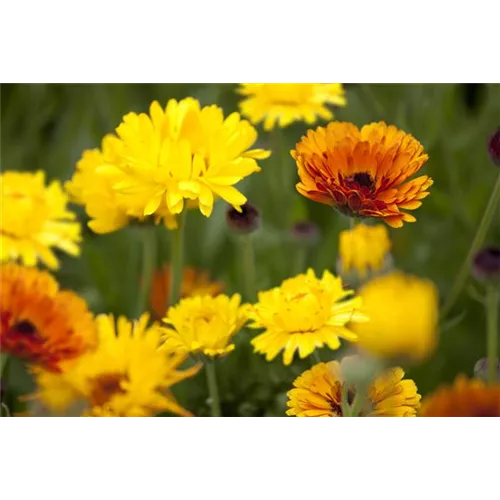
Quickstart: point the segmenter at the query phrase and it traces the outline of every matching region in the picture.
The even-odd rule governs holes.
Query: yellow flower
[[[359,293],[363,300],[363,311],[369,316],[370,320],[367,324],[353,324],[351,329],[359,335],[358,344],[372,354],[386,357],[403,357],[421,361],[433,353],[437,342],[438,306],[438,293],[436,287],[431,281],[422,279],[396,271],[372,280],[362,287]]]
[[[459,375],[452,386],[442,386],[434,393],[424,398],[419,416],[426,417],[500,417],[500,383],[488,386],[482,380],[476,379],[469,379],[463,375]]]
[[[28,173],[8,171],[0,175],[1,210],[0,221],[0,249],[1,261],[15,260],[19,259],[27,266],[35,266],[39,260],[49,268],[56,269],[60,266],[52,248],[56,248],[74,256],[79,255],[80,229],[79,222],[69,222],[75,219],[75,214],[67,209],[68,198],[58,181],[54,181],[46,187],[44,172]]]
[[[198,295],[202,296],[207,295],[215,296],[219,294],[223,291],[224,287],[222,283],[210,280],[207,271],[204,271],[188,267],[184,267],[182,272],[183,274],[181,288],[181,297],[184,298]],[[171,264],[165,263],[162,268],[156,271],[154,275],[150,297],[150,303],[156,317],[160,319],[165,315],[169,299],[169,295],[171,274]]]
[[[340,232],[339,248],[341,269],[343,273],[348,273],[354,270],[359,274],[361,278],[365,278],[369,271],[378,271],[384,267],[385,259],[391,248],[391,243],[388,234],[387,228],[383,225],[370,226],[363,224],[357,224],[354,229],[347,230]]]
[[[266,354],[266,361],[272,361],[282,349],[284,365],[290,365],[297,349],[301,359],[306,357],[325,344],[332,349],[338,349],[340,345],[339,337],[355,342],[358,336],[345,326],[349,322],[367,321],[366,315],[360,313],[361,301],[359,297],[348,299],[355,292],[343,290],[342,280],[325,271],[321,279],[317,278],[313,270],[286,280],[278,287],[259,293],[258,302],[251,311],[250,318],[253,322],[250,328],[262,328],[267,331],[251,340],[256,352]]]
[[[243,115],[249,118],[251,122],[255,124],[264,121],[264,130],[271,130],[276,126],[285,127],[296,121],[304,121],[309,124],[315,123],[319,117],[325,120],[333,120],[333,114],[326,105],[344,106],[346,101],[342,84],[338,83],[243,83],[238,92],[248,97],[240,103],[240,108]]]
[[[165,335],[165,347],[182,353],[201,354],[211,358],[223,356],[234,350],[234,344],[230,343],[233,337],[243,326],[246,322],[248,317],[248,306],[240,305],[241,299],[240,295],[236,294],[231,297],[225,295],[211,296],[199,296],[183,299],[176,306],[170,307],[164,320],[170,327],[164,329]]]
[[[342,394],[345,391],[345,397],[350,405],[356,396],[356,388],[346,385],[342,376],[342,364],[333,361],[328,363],[319,363],[306,371],[295,380],[293,389],[288,392],[288,406],[287,415],[302,417],[343,417]],[[362,408],[359,416],[376,417],[414,417],[420,405],[420,398],[415,383],[411,380],[403,379],[404,371],[400,368],[392,368],[374,380],[368,390],[368,404]]]
[[[249,175],[260,170],[256,160],[267,158],[270,152],[259,150],[248,150],[257,140],[257,130],[235,112],[224,119],[222,109],[214,105],[201,108],[197,100],[188,98],[180,101],[170,100],[164,110],[156,100],[151,105],[149,114],[128,113],[116,130],[117,136],[109,136],[104,139],[102,152],[93,151],[93,158],[84,158],[85,162],[93,164],[87,177],[84,173],[84,166],[80,165],[78,173],[82,173],[80,180],[74,179],[70,187],[81,203],[85,204],[88,214],[95,220],[90,227],[100,232],[108,232],[118,229],[126,224],[128,218],[143,219],[148,216],[154,216],[156,222],[163,219],[167,227],[173,227],[172,215],[179,214],[184,210],[184,200],[189,200],[198,205],[201,212],[207,217],[211,215],[215,197],[220,197],[238,209],[246,202],[246,197],[233,186]],[[117,209],[112,211],[113,217],[100,207],[101,199],[110,204],[118,203]],[[100,181],[105,185],[96,187]]]
[[[40,370],[35,370],[35,378],[39,389],[34,397],[53,413],[64,414],[76,406],[83,408],[83,416],[118,416],[123,417],[152,416],[157,413],[166,411],[183,416],[191,415],[177,403],[169,390],[172,385],[197,373],[199,366],[195,366],[182,372],[176,369],[185,360],[185,356],[165,350],[159,350],[161,333],[160,328],[155,324],[148,327],[148,315],[144,314],[137,322],[130,322],[124,317],[119,317],[116,326],[113,316],[101,315],[96,320],[99,333],[99,344],[96,350],[80,358],[76,362],[64,364],[62,373],[56,374]]]

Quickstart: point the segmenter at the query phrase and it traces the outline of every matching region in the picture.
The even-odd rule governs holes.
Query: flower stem
[[[156,241],[154,228],[148,227],[143,229],[142,240],[142,260],[141,281],[141,285],[138,296],[136,316],[137,318],[144,312],[148,310],[148,303],[151,290],[151,285],[156,263]]]
[[[221,417],[220,403],[219,398],[218,387],[216,378],[215,361],[211,360],[205,364],[210,400],[212,417]]]
[[[318,351],[316,349],[312,354],[312,358],[313,364],[323,363],[322,362],[322,361]]]
[[[488,384],[495,384],[497,377],[498,337],[498,312],[500,297],[500,293],[498,287],[495,285],[489,285],[487,293],[486,307],[487,321],[487,364]]]
[[[481,221],[471,245],[470,249],[466,257],[451,289],[443,306],[441,313],[442,318],[446,317],[451,310],[462,290],[469,274],[470,266],[475,254],[484,242],[486,235],[495,214],[495,208],[497,203],[500,198],[500,176],[499,174]]]
[[[252,301],[256,299],[256,291],[255,268],[255,259],[252,235],[248,235],[242,236],[243,253],[244,267],[243,265],[244,275],[244,287],[247,300]]]
[[[170,288],[168,296],[168,302],[167,306],[171,306],[177,303],[181,297],[183,266],[184,238],[186,217],[186,210],[185,208],[178,218],[178,228],[174,230],[172,235],[171,258],[171,265]]]
[[[296,249],[295,264],[295,274],[300,274],[305,272],[306,271],[306,267],[308,250],[305,245],[298,245]]]

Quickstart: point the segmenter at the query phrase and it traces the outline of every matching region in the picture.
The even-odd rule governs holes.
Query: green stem
[[[205,367],[207,376],[208,388],[210,399],[212,417],[222,417],[221,413],[219,397],[217,381],[216,378],[215,361],[211,360],[205,364]]]
[[[500,296],[499,289],[494,285],[490,285],[488,288],[486,304],[487,324],[487,364],[488,384],[494,384],[497,379],[498,340],[498,311]]]
[[[307,247],[304,245],[298,245],[296,249],[295,264],[295,274],[300,274],[305,272],[306,270],[307,255],[308,251]]]
[[[497,203],[500,198],[500,174],[496,182],[481,221],[471,245],[470,249],[466,257],[451,289],[443,306],[441,313],[442,318],[446,317],[451,310],[460,294],[464,286],[470,271],[470,267],[474,256],[484,242],[487,233],[495,214],[495,208]]]
[[[252,301],[256,300],[256,288],[255,265],[255,259],[252,234],[242,236],[242,240],[243,250],[242,248],[243,255],[244,287],[247,300]]]
[[[150,227],[147,227],[142,230],[142,243],[143,247],[142,254],[141,285],[139,291],[137,305],[136,317],[138,317],[144,312],[148,310],[148,306],[151,290],[151,286],[156,264],[156,241],[154,228]]]
[[[5,353],[0,352],[0,381],[2,377],[4,370],[7,366],[9,359],[9,355]]]
[[[171,306],[180,301],[182,286],[183,264],[184,240],[186,217],[187,210],[185,208],[178,218],[178,228],[172,232],[171,249],[171,264],[170,287],[167,306]]]
[[[312,354],[312,358],[313,364],[323,363],[322,362],[319,352],[316,349]]]

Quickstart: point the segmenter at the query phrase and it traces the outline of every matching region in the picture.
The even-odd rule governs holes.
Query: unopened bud
[[[495,165],[500,166],[500,127],[498,127],[496,131],[490,138],[488,142],[488,151],[492,160]]]
[[[484,248],[477,252],[473,260],[472,273],[477,280],[481,281],[491,282],[494,284],[498,283],[500,279],[500,247],[492,246]]]
[[[236,233],[241,234],[249,234],[257,230],[260,225],[260,215],[258,210],[248,202],[241,206],[241,213],[231,206],[228,207],[226,214],[226,220],[228,227]]]
[[[291,230],[292,237],[299,243],[309,245],[314,245],[318,242],[320,235],[320,231],[318,227],[314,222],[310,221],[302,221],[294,224]]]

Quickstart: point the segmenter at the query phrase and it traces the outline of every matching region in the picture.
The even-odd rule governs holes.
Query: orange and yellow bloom
[[[326,127],[319,127],[315,130],[309,130],[291,153],[297,163],[300,180],[296,189],[304,196],[312,200],[332,206],[347,216],[375,218],[381,219],[390,226],[397,228],[402,226],[404,222],[413,222],[417,219],[404,210],[413,210],[421,206],[421,200],[429,194],[428,189],[434,182],[426,175],[409,180],[428,160],[422,145],[411,135],[383,122],[368,124],[359,129],[351,123],[333,122]]]

